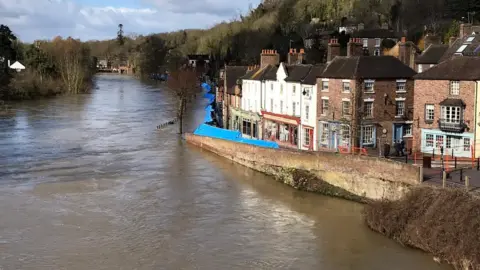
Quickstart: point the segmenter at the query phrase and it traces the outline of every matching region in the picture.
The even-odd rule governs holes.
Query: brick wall
[[[329,79],[329,88],[328,92],[321,91],[322,87],[322,79],[318,78],[317,81],[318,88],[317,99],[318,108],[317,111],[317,116],[318,120],[326,121],[333,120],[338,120],[343,118],[350,119],[351,115],[344,117],[342,114],[342,103],[343,99],[349,99],[351,103],[351,108],[354,103],[353,100],[353,92],[355,88],[355,80],[349,80],[350,84],[351,92],[343,92],[343,79]],[[329,110],[327,115],[322,115],[322,97],[329,97]]]
[[[343,189],[355,195],[370,199],[400,199],[412,185],[417,185],[422,174],[421,168],[389,160],[353,155],[340,155],[332,153],[304,151],[284,149],[269,149],[207,137],[198,136],[191,134],[186,134],[186,140],[190,143],[257,170],[267,173],[272,172],[277,168],[294,169],[301,169],[311,172],[324,181],[332,185]]]
[[[441,108],[439,103],[449,97],[450,87],[450,81],[444,80],[415,80],[415,92],[414,97],[415,101],[414,106],[414,113],[413,117],[414,121],[413,133],[415,140],[416,149],[419,149],[421,145],[421,128],[427,128],[438,129],[438,121],[441,115]],[[460,81],[460,95],[452,98],[460,98],[466,103],[464,118],[468,127],[470,128],[469,132],[474,132],[475,89],[475,82],[471,81]],[[434,121],[428,124],[425,120],[425,104],[435,104],[434,113]]]

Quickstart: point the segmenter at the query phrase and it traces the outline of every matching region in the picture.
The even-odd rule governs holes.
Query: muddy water
[[[450,269],[435,264],[429,255],[399,246],[392,241],[370,231],[364,225],[361,218],[362,205],[331,198],[299,192],[277,183],[270,178],[188,145],[177,138],[173,126],[161,131],[154,130],[157,125],[170,119],[174,114],[174,99],[168,92],[119,75],[103,75],[98,77],[98,88],[91,94],[24,103],[15,106],[15,115],[0,118],[0,269],[208,269],[311,269],[334,270],[345,269],[374,270],[379,269],[400,270]],[[203,117],[200,103],[196,114],[186,120],[188,129],[195,126]]]

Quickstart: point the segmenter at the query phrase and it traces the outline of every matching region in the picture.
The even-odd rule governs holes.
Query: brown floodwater
[[[401,270],[450,269],[434,263],[430,255],[403,247],[388,239],[367,229],[362,220],[362,205],[337,199],[298,191],[276,182],[271,178],[189,145],[179,138],[173,125],[158,132],[155,127],[173,117],[175,100],[169,92],[121,75],[99,75],[97,79],[97,88],[90,94],[16,104],[14,115],[0,117],[0,269],[46,269],[115,269],[250,269]],[[200,100],[193,114],[186,121],[187,130],[191,130],[202,120],[204,101]]]

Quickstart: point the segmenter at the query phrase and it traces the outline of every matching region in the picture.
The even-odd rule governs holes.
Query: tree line
[[[50,41],[36,41],[32,44],[23,43],[19,41],[13,32],[5,25],[0,25],[0,63],[1,67],[0,76],[0,100],[17,100],[51,96],[62,94],[75,94],[88,92],[91,88],[92,84],[92,79],[95,72],[95,59],[91,56],[89,47],[78,39],[57,37]],[[11,64],[18,61],[27,67],[26,69],[18,72],[9,68],[8,63],[9,59]]]

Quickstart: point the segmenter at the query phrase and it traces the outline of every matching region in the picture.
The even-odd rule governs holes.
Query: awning
[[[301,122],[299,117],[290,116],[286,115],[272,113],[270,112],[262,111],[262,114],[265,119],[273,121],[280,122],[287,124],[294,125],[299,125],[300,123]]]
[[[463,101],[462,99],[454,99],[448,98],[439,103],[442,106],[450,106],[465,107],[466,105]]]

